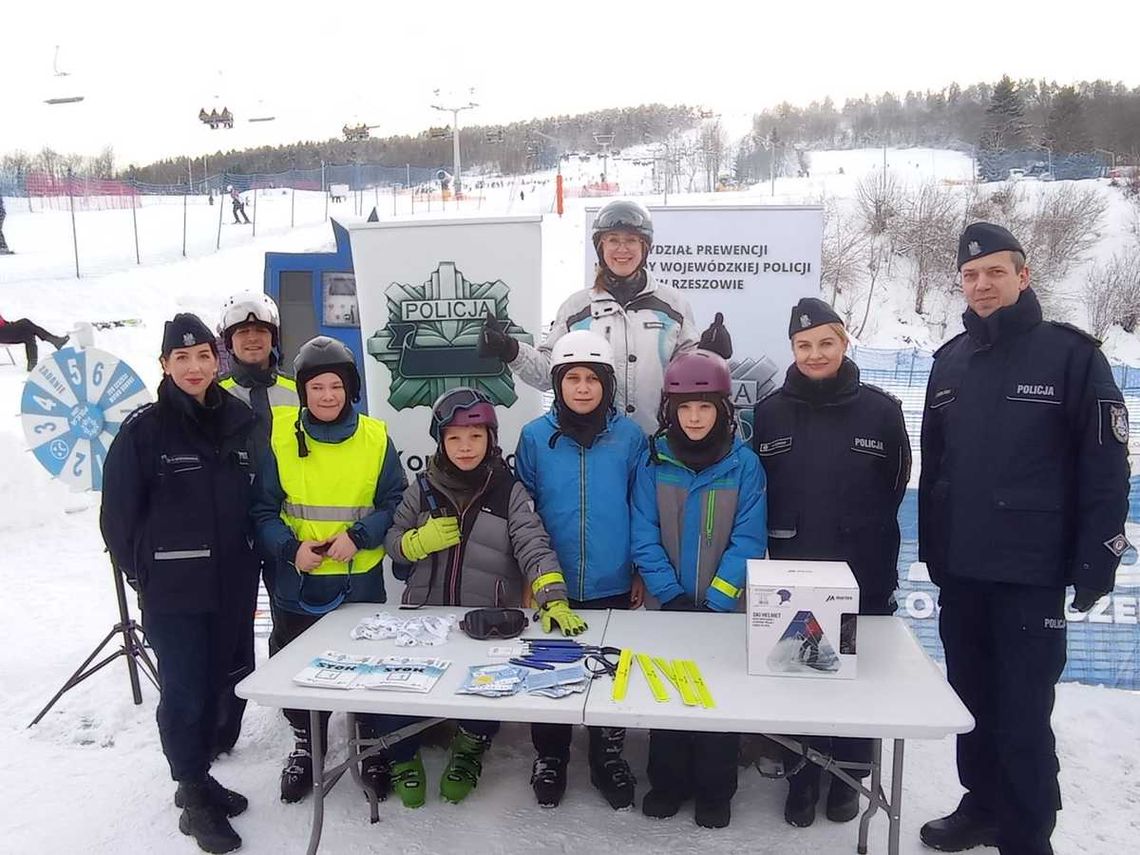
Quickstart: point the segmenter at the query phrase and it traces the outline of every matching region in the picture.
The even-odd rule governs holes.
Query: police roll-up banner
[[[522,217],[357,224],[349,228],[365,357],[364,373],[370,414],[384,421],[409,473],[421,472],[436,447],[429,434],[431,405],[446,389],[467,385],[486,393],[497,405],[500,444],[510,460],[522,426],[542,412],[541,394],[518,381],[498,359],[479,357],[476,347],[487,312],[501,320],[510,334],[520,341],[535,343],[541,318],[541,217]]]
[[[820,206],[675,206],[650,208],[655,237],[645,266],[658,283],[676,288],[692,307],[698,331],[706,329],[720,311],[733,340],[734,353],[730,363],[734,384],[734,404],[746,413],[758,399],[782,384],[784,372],[792,360],[787,333],[790,308],[802,297],[820,295],[820,265],[824,216]],[[597,256],[590,239],[585,241],[585,285],[593,286]],[[587,208],[585,234],[589,236],[598,207]],[[750,419],[742,425],[745,440],[750,439]]]
[[[75,491],[101,490],[104,463],[107,450],[126,417],[137,408],[151,400],[145,385],[131,367],[110,353],[92,348],[65,348],[39,363],[26,380],[21,401],[21,418],[26,440],[34,456],[52,476],[66,483]]]

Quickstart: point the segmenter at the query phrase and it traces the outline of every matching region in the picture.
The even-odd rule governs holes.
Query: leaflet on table
[[[523,667],[510,664],[493,664],[469,667],[467,676],[455,693],[472,694],[488,697],[500,697],[512,695],[521,691],[553,698],[585,691],[591,676],[581,664],[577,663],[564,668],[536,671]]]
[[[436,658],[389,657],[350,655],[334,651],[325,651],[294,677],[294,683],[311,687],[345,689],[359,688],[426,693],[432,688],[450,665],[450,661]]]

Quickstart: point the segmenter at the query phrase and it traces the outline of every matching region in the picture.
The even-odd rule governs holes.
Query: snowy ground
[[[1,789],[0,852],[26,853],[196,852],[176,830],[177,813],[153,718],[156,693],[147,686],[143,707],[132,706],[124,666],[118,661],[65,696],[35,729],[24,727],[116,620],[113,592],[97,524],[98,496],[73,494],[49,479],[24,448],[17,412],[25,375],[20,366],[0,369],[0,554],[7,556],[7,589],[0,606],[0,625],[11,640],[0,653]],[[197,311],[212,323],[221,298],[238,288],[261,288],[264,252],[330,249],[332,243],[321,194],[297,193],[295,210],[287,193],[260,199],[258,236],[247,227],[223,225],[221,252],[215,252],[218,210],[198,201],[188,208],[188,259],[181,258],[182,201],[144,206],[138,213],[144,265],[136,266],[129,209],[79,213],[84,279],[74,279],[69,214],[64,211],[29,212],[10,200],[5,233],[19,255],[0,260],[0,312],[10,319],[27,315],[56,332],[76,322],[140,317],[143,326],[99,332],[95,344],[126,359],[152,388],[160,376],[156,359],[162,321],[180,310]],[[552,812],[535,808],[528,784],[531,750],[525,727],[507,725],[490,755],[483,784],[467,804],[447,807],[433,798],[419,813],[384,805],[381,825],[369,826],[364,799],[344,781],[330,797],[322,852],[590,852],[603,851],[838,853],[854,851],[855,824],[836,827],[822,818],[809,830],[793,831],[780,818],[784,786],[742,769],[733,825],[720,833],[695,828],[689,808],[670,822],[651,822],[638,813],[614,815],[589,786],[578,739],[569,792],[562,808]],[[1058,853],[1107,853],[1132,845],[1140,792],[1135,746],[1140,694],[1067,684],[1059,687],[1056,721],[1065,805],[1054,840]],[[238,750],[215,767],[218,778],[250,796],[251,811],[234,822],[250,852],[302,852],[309,828],[310,806],[285,806],[277,800],[277,775],[290,745],[283,719],[273,710],[250,706]],[[908,744],[902,852],[918,854],[917,826],[955,806],[958,796],[952,741]],[[544,268],[546,314],[581,283],[582,201],[572,200],[563,220],[547,217]],[[778,181],[775,202],[806,201],[827,193],[849,192],[858,171],[882,156],[880,151],[816,158],[812,178]],[[462,214],[549,212],[554,185],[508,178],[509,185],[469,204]],[[888,154],[920,172],[928,161],[941,178],[963,168],[959,154],[913,151]],[[711,194],[696,198],[724,204],[766,200],[767,186],[742,194]],[[645,734],[630,736],[629,756],[644,785]],[[884,852],[886,824],[881,818],[873,824],[872,852]],[[433,788],[443,761],[442,750],[432,749],[426,755]],[[379,200],[381,216],[391,216],[393,200],[364,196],[363,215]],[[331,212],[349,221],[356,217],[348,201]],[[399,198],[397,212],[411,216],[410,198]],[[642,186],[645,175],[630,174],[626,182]],[[1133,335],[1119,346],[1137,348]],[[429,213],[417,202],[416,217]]]

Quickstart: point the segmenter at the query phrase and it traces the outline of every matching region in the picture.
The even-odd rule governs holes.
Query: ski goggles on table
[[[482,608],[468,611],[458,626],[471,638],[477,640],[492,638],[510,639],[520,635],[527,626],[528,621],[524,612],[518,609],[504,608]]]

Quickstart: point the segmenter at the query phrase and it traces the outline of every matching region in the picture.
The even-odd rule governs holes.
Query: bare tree
[[[884,239],[880,238],[872,238],[867,241],[864,254],[867,262],[867,283],[866,300],[862,319],[857,329],[852,330],[856,339],[862,336],[866,328],[875,291],[875,287],[880,276],[884,273],[890,254]]]
[[[907,193],[902,209],[891,230],[894,237],[895,250],[906,256],[911,262],[910,282],[914,297],[914,311],[921,315],[924,310],[925,299],[932,289],[948,290],[953,288],[956,280],[955,262],[958,238],[962,228],[963,213],[958,198],[946,188],[932,181],[927,181]]]
[[[1073,268],[1081,263],[1101,239],[1101,230],[1107,209],[1107,200],[1094,188],[1079,188],[1070,183],[1066,183],[1041,195],[1026,224],[1015,233],[1025,249],[1033,275],[1034,289],[1048,299],[1050,292]]]
[[[1094,265],[1089,271],[1083,290],[1090,331],[1097,337],[1103,337],[1111,326],[1118,323],[1129,333],[1134,332],[1140,319],[1140,256],[1134,252],[1123,256],[1115,255],[1103,265]]]
[[[700,148],[705,175],[705,185],[707,190],[714,190],[722,167],[726,161],[727,135],[719,119],[704,125],[701,129],[700,138]]]
[[[856,186],[856,199],[863,216],[865,230],[868,235],[875,237],[886,234],[890,229],[892,221],[901,211],[905,196],[903,185],[893,172],[881,170],[874,170],[863,177]]]
[[[829,303],[836,305],[841,294],[858,284],[863,275],[865,264],[863,248],[868,239],[856,219],[844,210],[836,199],[827,199],[824,204],[824,226],[821,263],[821,284],[825,295],[830,291]]]

